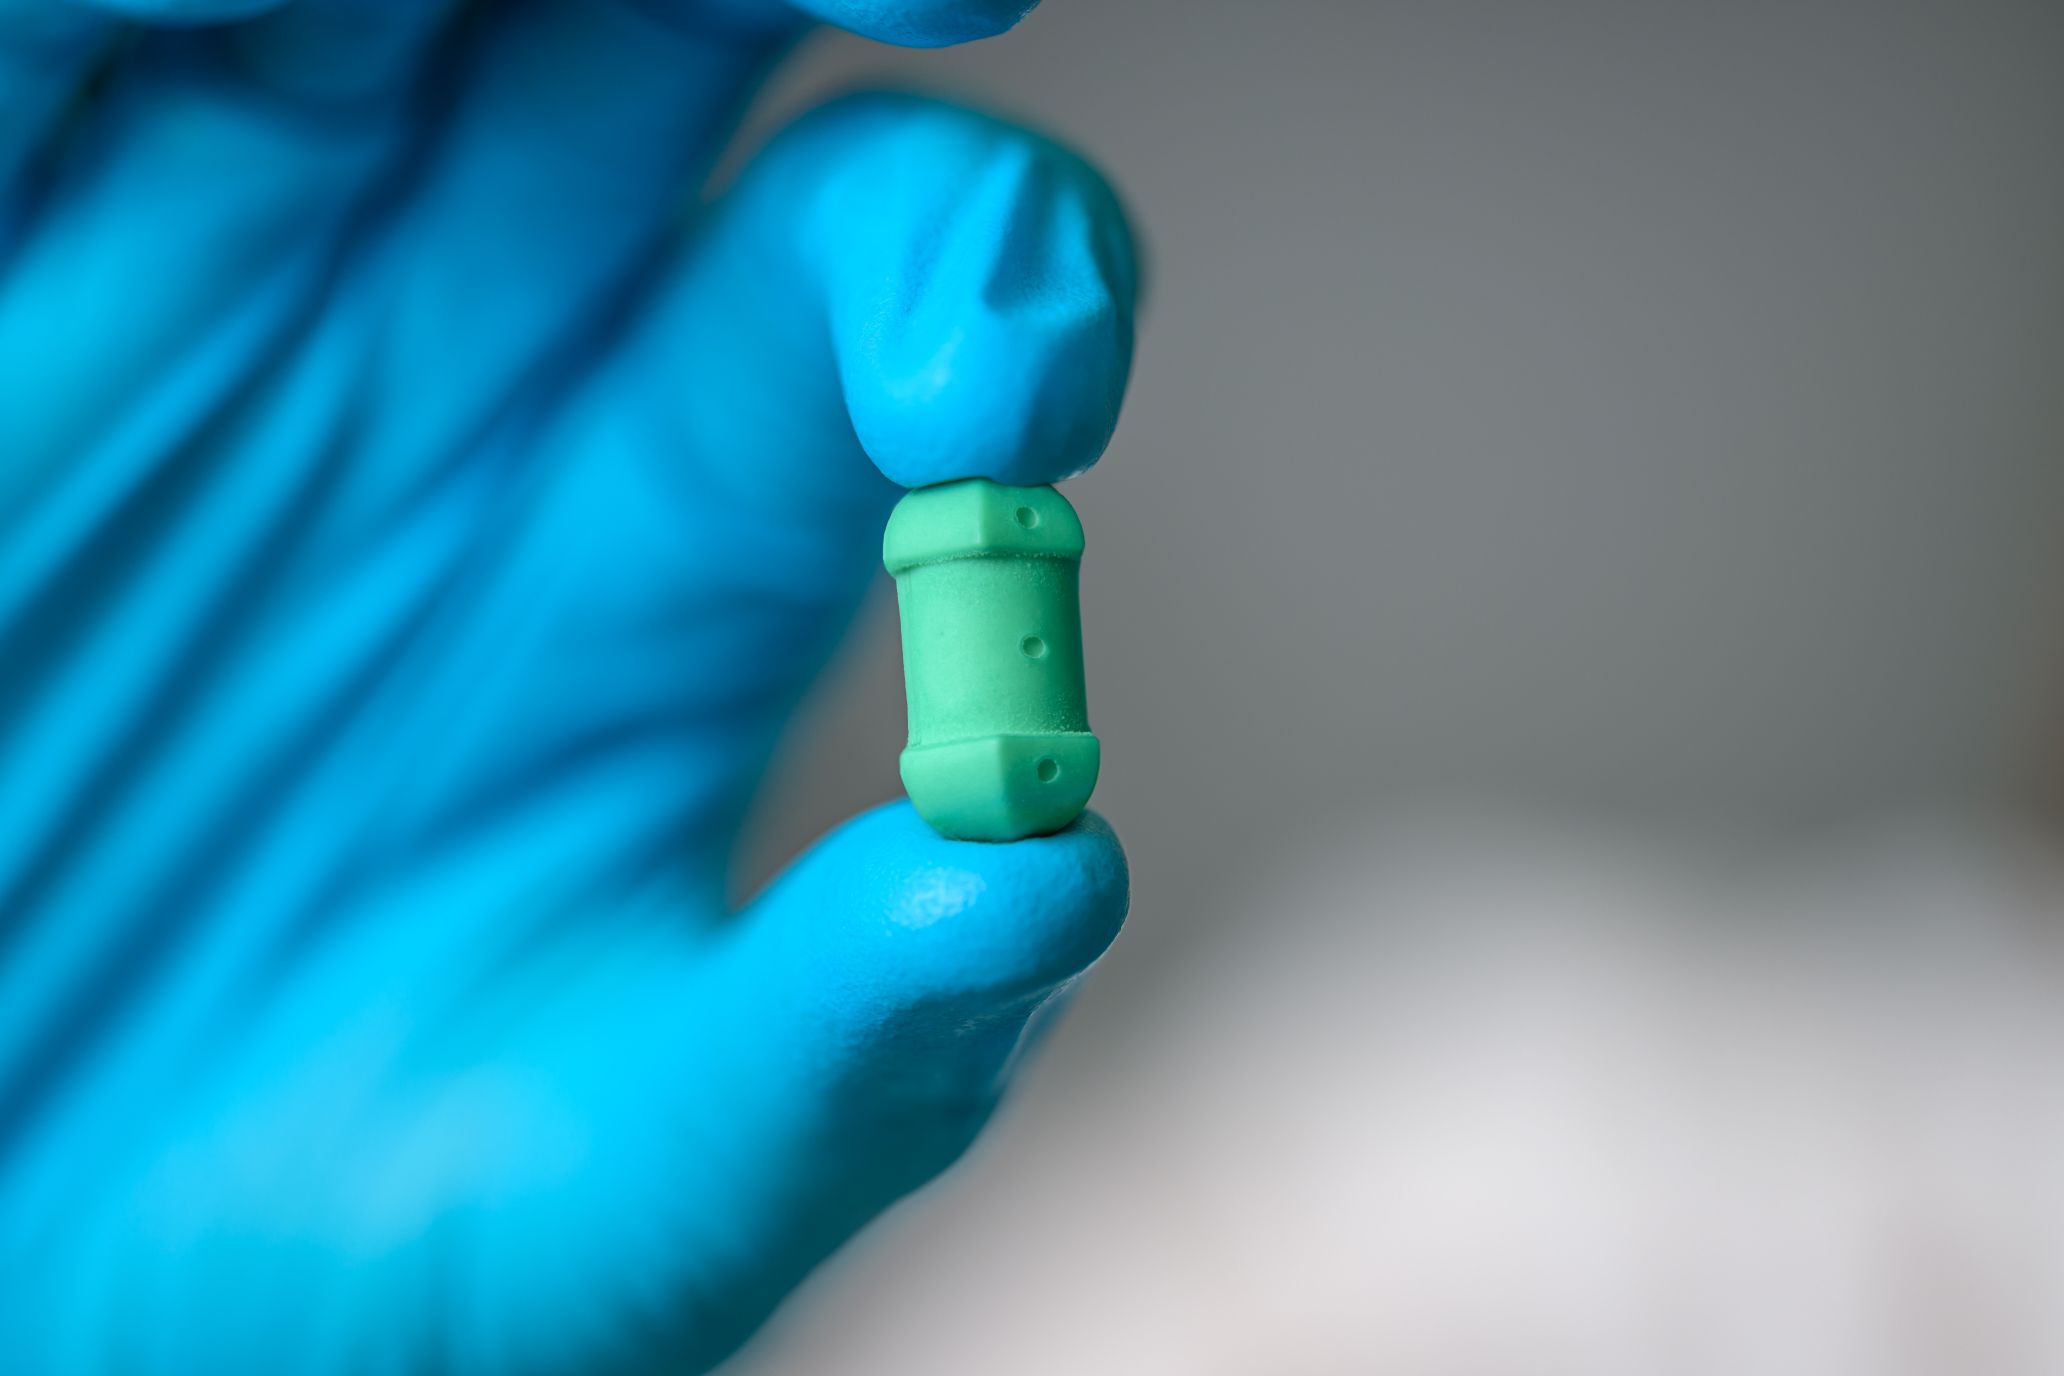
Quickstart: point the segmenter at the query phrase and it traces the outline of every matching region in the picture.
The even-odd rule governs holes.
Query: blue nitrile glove
[[[1131,349],[1135,273],[1120,210],[1092,170],[1042,139],[952,107],[886,96],[837,102],[780,136],[704,214],[681,221],[747,99],[803,25],[775,0],[491,0],[446,13],[427,0],[126,0],[129,17],[60,0],[0,0],[0,1368],[10,1373],[470,1373],[698,1370],[730,1352],[819,1258],[962,1151],[992,1107],[1029,1019],[1111,942],[1128,902],[1122,853],[1101,821],[1011,846],[944,842],[897,803],[840,829],[740,914],[723,902],[729,852],[776,735],[876,570],[881,525],[899,487],[977,474],[1032,484],[1090,465],[1111,432]],[[936,45],[1003,30],[1024,6],[1007,0],[808,0],[817,16],[895,42]]]

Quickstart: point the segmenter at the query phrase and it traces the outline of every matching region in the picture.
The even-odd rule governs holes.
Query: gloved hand
[[[815,1261],[962,1150],[993,1105],[1029,1020],[1112,940],[1128,900],[1122,853],[1093,816],[1056,837],[998,846],[941,841],[899,803],[847,824],[739,914],[723,902],[728,853],[778,730],[876,570],[881,523],[899,488],[969,475],[1048,482],[1093,463],[1112,429],[1130,353],[1135,270],[1118,206],[1092,171],[1041,138],[954,108],[893,97],[842,100],[790,128],[684,229],[680,210],[803,20],[773,0],[492,0],[454,12],[429,0],[122,0],[129,17],[60,0],[0,0],[0,1367],[24,1374],[699,1370],[729,1353]],[[1013,0],[807,0],[817,16],[896,43],[943,44],[1008,28]]]

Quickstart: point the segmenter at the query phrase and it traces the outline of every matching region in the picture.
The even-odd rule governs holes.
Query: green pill
[[[1101,749],[1087,722],[1078,587],[1084,533],[1074,509],[1053,487],[1010,487],[979,478],[910,491],[894,509],[884,536],[884,563],[897,585],[910,739],[900,758],[901,777],[917,812],[943,836],[964,840],[1007,841],[1059,831],[1081,814],[1097,781]]]

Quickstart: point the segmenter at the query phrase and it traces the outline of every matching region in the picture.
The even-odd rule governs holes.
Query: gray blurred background
[[[1093,1334],[1106,1332],[1037,1287],[1068,1256],[983,1277],[982,1265],[1035,1218],[1059,1234],[1094,1224],[1065,1162],[1089,1166],[1107,1107],[1147,1091],[1146,1045],[1230,995],[1248,950],[1280,959],[1284,999],[1341,959],[1341,900],[1285,893],[1301,873],[1367,893],[1368,817],[1463,817],[1433,849],[1480,876],[1551,827],[1587,859],[1552,872],[1625,872],[1627,847],[1778,860],[1898,827],[1926,826],[1957,874],[2053,793],[2064,719],[2064,7],[2051,3],[1622,3],[1052,0],[1002,40],[929,54],[819,37],[754,120],[759,133],[840,86],[890,84],[938,89],[1049,129],[1100,162],[1128,199],[1149,248],[1151,296],[1127,415],[1103,466],[1068,488],[1091,534],[1084,574],[1092,717],[1107,752],[1097,803],[1125,837],[1137,880],[1132,924],[997,1131],[960,1170],[848,1249],[737,1365],[739,1372],[1019,1370],[935,1322],[938,1256],[960,1258],[955,1305]],[[895,792],[903,709],[891,603],[879,597],[770,791],[751,877],[762,876],[824,827]],[[1246,1370],[1416,1369],[1349,1345]],[[1911,847],[1872,842],[1869,874],[1908,864]],[[1199,1171],[1201,1191],[1239,1191],[1235,1168]],[[1151,1177],[1157,1158],[1144,1147],[1110,1161]],[[1108,1370],[1159,1371],[1150,1344]]]

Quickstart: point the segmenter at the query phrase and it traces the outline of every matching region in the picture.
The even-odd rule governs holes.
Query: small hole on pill
[[[1056,780],[1060,772],[1060,768],[1057,762],[1051,758],[1040,758],[1036,764],[1036,773],[1039,780],[1043,783],[1051,783]]]
[[[1039,637],[1035,635],[1028,635],[1021,640],[1020,647],[1021,651],[1026,657],[1034,659],[1042,657],[1047,652],[1045,642]]]
[[[1022,527],[1029,529],[1037,527],[1040,521],[1039,513],[1032,508],[1020,506],[1014,513],[1015,520]]]

